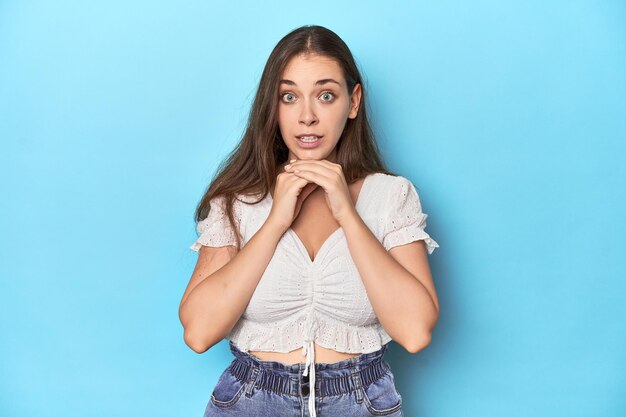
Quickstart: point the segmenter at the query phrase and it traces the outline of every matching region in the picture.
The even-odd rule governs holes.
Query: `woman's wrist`
[[[263,228],[270,231],[270,233],[277,235],[279,237],[283,235],[289,227],[290,226],[287,226],[281,225],[276,222],[270,218],[268,218],[261,227]]]
[[[365,224],[363,220],[355,209],[351,211],[346,216],[342,218],[337,220],[340,225],[344,230],[348,230],[357,228]]]
[[[352,227],[360,222],[362,222],[362,220],[360,216],[355,208],[351,209],[347,214],[342,217],[336,219],[340,226],[345,229],[351,227]]]

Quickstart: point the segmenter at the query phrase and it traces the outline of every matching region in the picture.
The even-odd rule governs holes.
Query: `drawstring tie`
[[[305,369],[302,375],[305,376],[309,375],[309,382],[310,386],[309,393],[308,405],[310,417],[316,417],[315,402],[315,350],[314,345],[315,333],[318,326],[317,322],[314,318],[314,313],[312,309],[306,320],[305,327],[307,333],[303,345],[303,355],[306,355]]]
[[[303,355],[306,355],[306,362],[304,371],[302,376],[307,376],[310,369],[310,386],[308,403],[309,413],[311,417],[316,417],[315,404],[315,375],[314,346],[314,340],[306,340],[303,345]]]

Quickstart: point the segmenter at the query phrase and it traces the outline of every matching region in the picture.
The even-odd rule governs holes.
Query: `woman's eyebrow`
[[[322,79],[315,82],[315,85],[321,85],[329,83],[335,83],[340,86],[342,85],[337,81],[331,78],[326,78],[328,79]],[[281,79],[279,83],[280,84],[285,84],[295,86],[297,85],[294,81],[286,79]]]

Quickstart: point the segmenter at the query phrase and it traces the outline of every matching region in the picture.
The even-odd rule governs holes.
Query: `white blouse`
[[[267,266],[245,311],[227,337],[242,351],[266,351],[289,352],[301,346],[307,357],[304,375],[311,370],[309,408],[314,416],[314,342],[324,347],[347,353],[368,353],[378,350],[391,339],[379,322],[368,299],[365,287],[350,254],[343,230],[340,226],[324,242],[312,261],[306,248],[293,229],[289,228],[281,238],[273,256]],[[358,213],[386,250],[418,240],[425,240],[429,256],[439,246],[425,231],[427,214],[423,213],[419,196],[413,184],[407,178],[374,172],[366,177],[360,191],[355,207]],[[235,236],[224,211],[224,196],[213,198],[208,217],[197,224],[198,238],[189,248],[197,252],[202,245],[215,247],[235,244]],[[259,229],[267,218],[272,206],[272,197],[269,193],[258,205],[251,205],[235,200],[234,212],[243,247]],[[238,195],[239,200],[255,202],[259,197]]]

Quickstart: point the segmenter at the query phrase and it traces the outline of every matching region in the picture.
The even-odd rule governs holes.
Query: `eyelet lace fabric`
[[[393,247],[413,242],[419,240],[424,240],[426,244],[429,256],[439,245],[425,231],[427,215],[422,210],[421,202],[415,187],[409,180],[403,177],[399,177],[394,201],[392,201],[393,207],[392,211],[385,224],[385,231],[382,243],[387,251]]]
[[[208,216],[196,225],[196,230],[199,237],[189,248],[197,252],[203,246],[219,247],[231,245],[236,245],[236,241],[235,232],[229,222],[225,209],[225,196],[220,196],[213,198],[210,202],[210,210]],[[242,216],[241,206],[236,200],[233,209],[236,223],[241,224]]]

